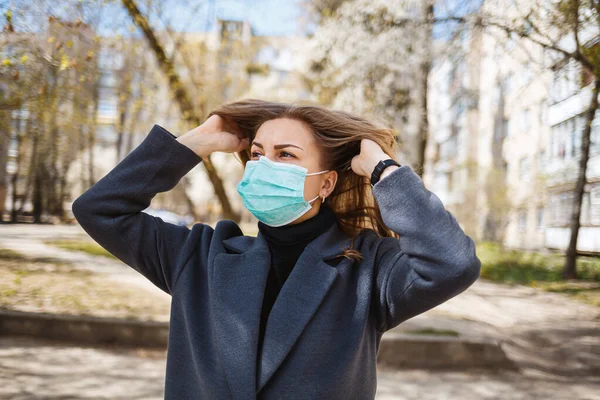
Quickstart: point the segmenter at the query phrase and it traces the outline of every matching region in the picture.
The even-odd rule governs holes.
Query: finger
[[[235,122],[231,121],[227,121],[225,126],[226,130],[232,133],[241,138],[245,137],[244,133]]]
[[[358,159],[359,156],[354,156],[351,161],[351,163],[350,165],[353,171],[357,173],[357,168],[359,160]]]
[[[245,138],[240,140],[237,148],[236,151],[243,151],[243,150],[248,148],[249,146],[249,139],[247,138]]]

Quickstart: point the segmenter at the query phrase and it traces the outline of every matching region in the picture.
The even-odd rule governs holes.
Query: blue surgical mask
[[[306,168],[293,164],[270,161],[266,156],[261,156],[258,161],[254,160],[247,161],[242,179],[235,188],[242,198],[244,205],[257,219],[270,226],[276,227],[285,225],[292,222],[306,213],[312,208],[311,203],[317,199],[319,195],[309,201],[304,200],[304,184],[306,176],[320,174],[330,170],[326,170],[308,174]]]

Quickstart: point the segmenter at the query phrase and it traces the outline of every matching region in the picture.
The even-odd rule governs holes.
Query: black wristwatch
[[[386,167],[393,165],[397,165],[398,167],[402,166],[394,160],[390,158],[390,159],[381,160],[376,166],[373,171],[371,175],[371,186],[373,187],[380,179],[381,174]]]

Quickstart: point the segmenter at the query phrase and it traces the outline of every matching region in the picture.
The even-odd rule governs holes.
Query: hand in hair
[[[249,140],[235,124],[228,122],[218,115],[211,115],[204,123],[197,127],[178,137],[177,140],[188,147],[201,157],[205,157],[216,151],[231,153],[241,151],[249,147]]]
[[[360,147],[360,153],[352,158],[351,163],[351,168],[356,174],[370,178],[373,171],[379,161],[391,158],[375,141],[366,138],[361,140]]]

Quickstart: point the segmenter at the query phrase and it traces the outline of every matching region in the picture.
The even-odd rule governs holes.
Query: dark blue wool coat
[[[364,230],[354,243],[364,258],[359,262],[338,256],[351,241],[336,224],[312,241],[306,248],[283,286],[268,318],[262,351],[258,355],[257,346],[262,301],[270,263],[270,254],[264,236],[245,236],[233,220],[221,220],[213,227],[197,222],[191,229],[171,224],[142,212],[157,193],[170,190],[202,159],[166,130],[156,124],[141,144],[73,203],[73,213],[85,231],[100,245],[172,296],[165,388],[166,399],[239,399],[297,399],[324,400],[373,399],[376,391],[376,356],[383,333],[404,321],[437,306],[467,289],[480,275],[480,263],[473,240],[464,233],[454,217],[435,194],[425,188],[421,179],[409,166],[403,165],[375,184],[373,194],[386,225],[400,235],[400,239],[379,236],[372,230]]]

